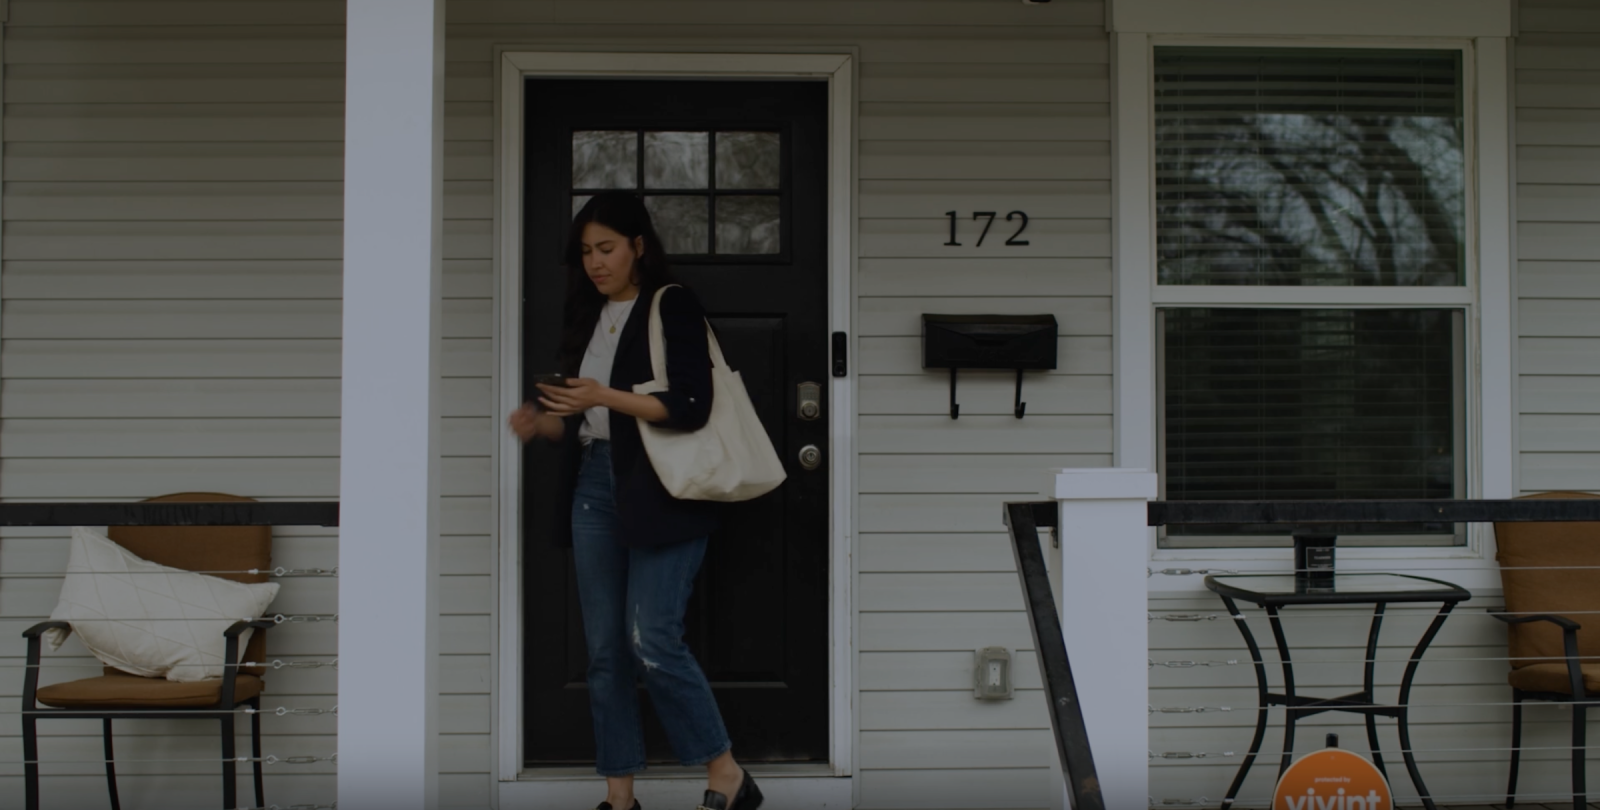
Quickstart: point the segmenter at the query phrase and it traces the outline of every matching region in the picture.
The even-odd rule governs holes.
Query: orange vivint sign
[[[1337,748],[1327,748],[1309,754],[1292,764],[1279,781],[1272,804],[1272,810],[1393,810],[1392,797],[1387,783],[1381,772],[1365,758]]]

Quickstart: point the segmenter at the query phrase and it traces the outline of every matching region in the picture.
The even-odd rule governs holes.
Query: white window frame
[[[1113,44],[1114,194],[1116,300],[1115,464],[1123,468],[1158,470],[1155,313],[1157,306],[1222,304],[1282,307],[1452,307],[1467,311],[1467,498],[1503,498],[1515,495],[1512,211],[1508,5],[1502,0],[1474,0],[1450,21],[1442,12],[1434,24],[1451,28],[1429,37],[1427,14],[1396,26],[1395,6],[1428,5],[1432,0],[1357,1],[1358,8],[1340,7],[1340,23],[1293,13],[1253,19],[1240,0],[1218,0],[1237,9],[1207,7],[1206,24],[1199,25],[1177,0],[1117,0],[1110,20]],[[1314,297],[1294,288],[1207,288],[1156,284],[1155,260],[1153,48],[1168,45],[1460,49],[1463,53],[1463,86],[1467,135],[1468,253],[1466,286],[1449,288],[1319,288]],[[1486,526],[1472,525],[1465,546],[1342,548],[1339,565],[1345,570],[1433,570],[1469,588],[1498,588],[1492,533]],[[1147,533],[1151,567],[1280,567],[1290,563],[1290,548],[1158,548],[1156,530]],[[1194,577],[1157,577],[1150,580],[1151,591],[1187,591],[1198,587]],[[1310,4],[1284,3],[1304,11]]]

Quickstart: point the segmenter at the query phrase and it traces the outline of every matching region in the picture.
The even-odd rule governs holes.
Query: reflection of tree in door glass
[[[1156,63],[1156,147],[1159,280],[1163,283],[1208,285],[1453,286],[1463,284],[1465,261],[1465,154],[1460,55],[1451,51],[1392,51],[1214,48],[1159,48]]]
[[[645,155],[644,184],[646,188],[661,189],[704,189],[708,186],[709,138],[707,132],[647,132],[644,136]]]
[[[716,152],[717,162],[716,181],[718,189],[778,189],[780,182],[780,137],[778,133],[755,132],[721,132],[716,134]]]
[[[777,254],[780,250],[780,204],[777,196],[722,196],[716,200],[716,252],[720,254]]]
[[[655,227],[667,254],[709,254],[709,224],[707,198],[699,196],[646,196],[645,201]]]
[[[637,133],[630,131],[576,131],[572,137],[572,187],[582,189],[631,189],[637,187]]]

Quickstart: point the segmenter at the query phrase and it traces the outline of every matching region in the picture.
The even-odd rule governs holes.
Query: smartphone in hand
[[[534,380],[535,384],[540,384],[555,387],[567,387],[567,379],[563,374],[555,373],[544,374],[536,375]]]

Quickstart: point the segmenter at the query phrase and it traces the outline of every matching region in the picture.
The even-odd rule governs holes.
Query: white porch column
[[[1090,662],[1072,668],[1106,808],[1146,807],[1148,799],[1148,748],[1147,503],[1157,495],[1157,476],[1143,470],[1107,469],[1068,469],[1057,473],[1052,497],[1060,502],[1061,588],[1060,604],[1066,649],[1072,662]]]
[[[443,0],[348,0],[347,12],[342,403],[341,407],[338,803],[345,810],[438,807],[436,575],[438,554],[437,395],[441,277]]]

